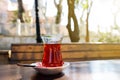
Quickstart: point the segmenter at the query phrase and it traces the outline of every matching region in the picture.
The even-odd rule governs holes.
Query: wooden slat
[[[114,57],[118,58],[119,57],[120,59],[120,51],[114,51],[115,54],[114,55],[112,51],[104,51],[106,52],[102,51],[101,52],[97,51],[93,52],[89,51],[90,52],[73,52],[75,53],[69,52],[62,52],[62,55],[63,59],[69,59],[76,58],[80,59],[78,58],[82,59],[81,58],[85,59],[89,58],[87,59],[92,58],[105,58],[110,57],[110,58]],[[18,53],[15,55],[11,57],[15,60],[29,60],[38,59],[42,59],[43,53],[33,53],[35,54],[29,53]]]
[[[88,50],[89,51],[93,51],[98,50],[96,51],[105,50],[112,50],[110,51],[115,50],[120,50],[120,44],[61,44],[61,51],[74,51],[78,50],[79,51],[83,50],[84,51]],[[38,52],[43,51],[43,44],[12,44],[11,49],[13,52]]]
[[[8,55],[9,50],[0,50],[0,55]]]
[[[85,59],[89,58],[87,59],[92,58],[106,58],[108,57],[113,58],[111,57],[115,58],[114,57],[118,58],[119,57],[120,59],[120,51],[93,51],[95,52],[89,51],[85,51],[87,52],[82,51],[80,52],[73,52],[75,53],[71,52],[62,52],[63,58],[81,58]]]
[[[12,44],[11,47],[12,52],[39,52],[43,51],[43,45],[41,44]]]
[[[92,44],[83,44],[77,43],[79,44],[62,44],[61,46],[61,50],[64,51],[74,51],[79,50],[77,51],[81,50],[86,51],[86,50],[91,51],[93,51],[98,50],[96,51],[101,50],[112,50],[110,51],[115,50],[120,50],[120,44],[94,44],[96,43]]]
[[[61,44],[61,50],[62,56],[64,60],[72,60],[70,61],[77,60],[87,60],[102,59],[112,59],[119,58],[120,60],[120,44],[97,44],[93,43],[95,44],[88,43],[84,44],[79,43],[75,44],[77,43],[73,43],[69,44]],[[27,61],[32,60],[42,60],[43,52],[43,44],[12,44],[11,47],[12,54],[11,59],[16,60],[22,60],[20,61],[29,60]]]
[[[42,59],[43,54],[41,53],[11,53],[14,55],[11,56],[12,60],[22,60],[20,61],[27,60],[38,60]]]

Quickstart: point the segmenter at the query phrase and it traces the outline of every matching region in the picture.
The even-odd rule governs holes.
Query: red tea
[[[48,67],[53,67],[62,66],[63,64],[62,55],[60,49],[60,44],[44,44],[44,52],[43,56],[42,65]]]

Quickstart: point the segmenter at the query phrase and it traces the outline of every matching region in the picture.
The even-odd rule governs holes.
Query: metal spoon
[[[29,67],[37,67],[34,65],[26,64],[18,63],[17,64],[18,66]]]

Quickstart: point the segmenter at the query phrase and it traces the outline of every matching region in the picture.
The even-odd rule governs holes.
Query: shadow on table
[[[52,80],[56,79],[61,80],[59,78],[63,77],[64,76],[64,72],[63,74],[62,72],[57,74],[51,75],[45,75],[40,73],[36,73],[36,74],[32,76],[31,80]]]

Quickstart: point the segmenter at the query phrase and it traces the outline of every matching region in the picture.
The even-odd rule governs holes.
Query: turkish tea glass
[[[51,35],[49,36],[44,36],[43,39],[44,45],[44,49],[42,61],[42,65],[48,67],[55,67],[62,66],[64,62],[63,62],[62,58],[61,47],[61,43],[60,45],[62,38],[60,35]]]

